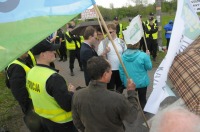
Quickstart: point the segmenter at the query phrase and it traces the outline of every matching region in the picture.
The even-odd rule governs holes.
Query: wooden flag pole
[[[99,15],[98,17],[98,21],[100,26],[100,28],[102,32],[103,36],[105,36],[105,34],[103,30],[102,25],[99,19]]]
[[[113,46],[119,60],[121,64],[127,78],[128,80],[129,78],[128,73],[124,65],[117,49],[115,43],[114,45],[114,41],[113,41],[111,36],[109,32],[106,24],[98,8],[96,4],[92,5],[94,6],[95,10],[100,18],[101,21],[103,25],[105,30],[107,33],[108,37],[110,40]],[[138,102],[137,100],[138,104],[138,105],[143,117],[148,129],[150,129],[150,128],[145,117],[142,108],[141,110],[141,106],[138,99],[138,95],[137,98]]]
[[[148,49],[147,44],[144,31],[143,30],[144,35],[143,33],[143,37],[145,44],[146,50],[145,53]]]
[[[127,78],[129,78],[127,71],[125,68],[125,67],[119,54],[115,44],[114,45],[114,41],[113,41],[111,36],[109,32],[106,24],[98,8],[96,4],[93,5],[97,13],[100,18],[101,21],[104,28],[107,33],[107,35],[113,46],[119,60],[121,64]]]

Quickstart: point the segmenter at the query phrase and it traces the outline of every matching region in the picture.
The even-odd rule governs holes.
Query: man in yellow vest
[[[66,82],[63,77],[58,74],[58,70],[54,69],[55,68],[50,67],[50,63],[54,61],[56,59],[55,56],[55,50],[59,49],[59,45],[56,45],[51,43],[45,39],[32,48],[32,51],[35,56],[37,63],[37,65],[32,68],[27,75],[27,78],[26,85],[29,91],[30,95],[32,99],[34,109],[37,114],[42,118],[42,122],[43,122],[46,129],[51,132],[74,132],[75,128],[72,121],[71,104],[73,93],[76,89],[71,85],[67,86]]]
[[[119,22],[118,17],[115,17],[113,21],[115,23],[116,27],[116,33],[118,38],[123,39],[123,31],[122,33],[123,29],[123,25],[120,23]]]
[[[69,52],[69,67],[71,72],[71,76],[74,76],[74,71],[73,73],[75,58],[77,58],[79,65],[81,71],[83,71],[82,66],[80,59],[80,51],[81,41],[80,37],[76,35],[71,33],[71,31],[72,31],[74,27],[73,26],[69,24],[68,27],[66,34],[65,33],[66,39],[66,45],[67,49]]]
[[[153,58],[153,61],[156,61],[157,52],[158,42],[157,44],[158,32],[158,28],[156,24],[155,22],[154,24],[154,19],[152,18],[149,19],[149,24],[146,24],[145,29],[145,34],[147,42],[147,45],[150,52]]]
[[[150,12],[148,18],[145,23],[146,25],[149,24],[150,20],[157,25],[157,21],[154,17],[154,13]]]
[[[28,55],[28,52],[26,52],[26,53],[22,55],[17,59],[10,63],[6,69],[6,84],[8,88],[10,88],[11,91],[14,97],[18,102],[24,114],[24,118],[23,118],[26,125],[31,132],[43,132],[43,129],[42,124],[40,120],[40,118],[33,110],[33,105],[31,99],[29,95],[28,89],[26,87],[26,76],[30,69],[30,67],[28,67],[26,63],[26,59]]]

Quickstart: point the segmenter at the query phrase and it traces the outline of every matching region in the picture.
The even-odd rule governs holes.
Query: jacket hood
[[[136,59],[139,55],[141,51],[139,50],[135,50],[127,49],[123,54],[124,61],[125,60],[129,62],[132,62],[136,60]]]
[[[171,20],[170,19],[169,24],[173,24],[173,21]]]

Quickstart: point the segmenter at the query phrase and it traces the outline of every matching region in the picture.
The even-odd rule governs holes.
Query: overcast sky
[[[114,7],[114,8],[130,5],[134,5],[134,3],[130,0],[95,0],[97,5],[101,5],[102,6],[108,8],[110,7],[110,3],[113,3]],[[148,0],[149,3],[153,3],[156,1],[154,0]]]

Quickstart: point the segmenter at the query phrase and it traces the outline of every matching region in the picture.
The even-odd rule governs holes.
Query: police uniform
[[[31,68],[27,66],[24,60],[23,60],[19,58],[18,59],[9,64],[6,70],[7,78],[7,86],[10,88],[13,95],[18,102],[21,107],[22,111],[24,114],[24,122],[31,132],[43,132],[44,130],[41,121],[40,117],[33,111],[33,107],[32,103],[31,98],[29,95],[28,89],[26,87],[26,76],[30,69]]]
[[[74,74],[73,72],[74,66],[75,58],[77,58],[79,65],[81,71],[83,71],[82,66],[82,64],[80,60],[80,50],[81,42],[81,38],[72,34],[72,33],[67,31],[66,34],[66,45],[69,52],[69,56],[70,60],[69,63],[70,63],[69,67],[71,72],[71,76],[75,75]]]
[[[68,91],[67,83],[61,75],[59,75],[57,70],[47,65],[42,64],[38,64],[32,68],[27,75],[27,78],[26,85],[28,89],[32,99],[34,109],[37,114],[41,117],[44,124],[44,126],[48,131],[53,132],[57,131],[60,132],[64,132],[68,131],[72,132],[76,131],[72,121],[71,106],[72,99],[73,93]],[[55,50],[59,48],[60,47],[55,47],[58,46],[47,42],[47,41],[43,40],[32,49],[34,55],[39,55],[43,52]]]
[[[146,25],[145,30],[145,36],[147,41],[147,45],[150,52],[152,56],[154,61],[156,61],[157,52],[158,42],[157,44],[158,32],[158,28],[156,24],[154,23],[151,25],[150,23]]]
[[[58,61],[66,61],[67,60],[66,47],[64,36],[64,35],[61,30],[62,29],[58,30],[58,33],[57,31],[59,38],[62,38],[62,41],[58,43],[62,44],[61,45],[59,49],[60,55],[60,60]]]

